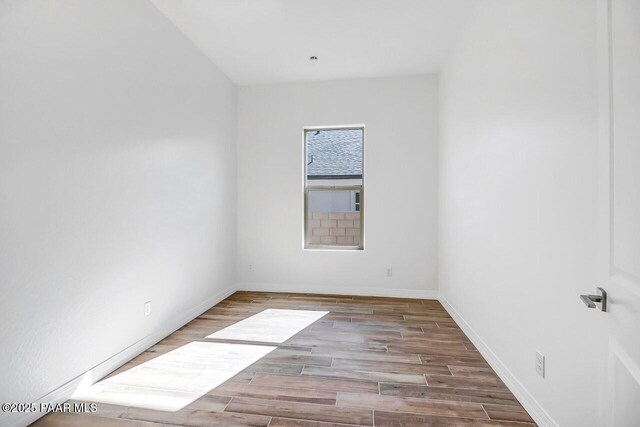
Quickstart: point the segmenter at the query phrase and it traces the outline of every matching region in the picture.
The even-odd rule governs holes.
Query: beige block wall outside
[[[360,220],[360,212],[312,212],[307,222],[308,231],[307,234],[309,244],[331,245],[342,246],[354,246],[360,244],[361,227]]]

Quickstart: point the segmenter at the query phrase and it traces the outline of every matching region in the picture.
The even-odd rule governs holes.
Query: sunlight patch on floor
[[[112,377],[108,378],[74,394],[72,399],[167,411],[177,411],[188,405],[208,392],[236,375],[277,348],[271,346],[219,343],[192,342]]]
[[[282,343],[330,312],[326,311],[293,310],[277,309],[268,309],[261,312],[214,333],[206,337],[212,339],[222,339],[274,343]]]

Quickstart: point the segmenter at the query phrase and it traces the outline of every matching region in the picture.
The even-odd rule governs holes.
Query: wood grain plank
[[[489,390],[508,391],[507,387],[497,378],[478,378],[460,377],[436,375],[425,375],[427,385],[435,387],[446,387],[466,389]]]
[[[328,422],[324,422],[304,420],[291,419],[274,417],[268,427],[353,427],[357,425],[351,424],[345,424]]]
[[[230,397],[224,396],[205,395],[188,405],[182,410],[186,411],[197,410],[201,410],[211,412],[222,412],[231,399]],[[235,383],[229,383],[232,384],[237,384]]]
[[[131,408],[121,415],[121,419],[126,419],[185,426],[198,427],[238,427],[243,426],[262,427],[266,427],[270,421],[270,417],[250,414],[238,414],[222,412],[212,412],[204,410],[182,410],[177,412],[161,411],[139,408]]]
[[[133,420],[120,419],[116,418],[91,415],[82,413],[51,413],[32,424],[31,427],[84,427],[88,426],[105,427],[161,427],[163,424]]]
[[[449,368],[453,376],[461,377],[478,378],[498,378],[495,372],[489,367],[459,366],[461,365],[449,365]]]
[[[278,387],[271,385],[248,384],[228,382],[209,392],[209,395],[221,396],[244,397],[290,401],[330,405],[335,405],[337,396],[337,392],[314,389],[306,389],[283,387]]]
[[[279,363],[263,362],[259,362],[252,365],[243,372],[268,373],[286,375],[300,375],[304,366],[305,365],[293,364]]]
[[[419,414],[390,412],[376,410],[374,413],[375,419],[375,425],[381,427],[420,427],[424,426],[437,427],[530,427],[535,424],[523,423],[518,423],[489,420],[483,420],[468,418],[445,417]]]
[[[425,386],[421,385],[402,384],[394,383],[380,383],[380,393],[383,395],[420,398],[448,401],[461,401],[485,404],[483,403],[506,405],[511,405],[520,406],[515,397],[509,392],[463,389]]]
[[[254,399],[241,397],[239,398],[233,398],[225,410],[225,412],[230,412],[261,415],[275,417],[327,422],[373,426],[373,420],[372,410],[368,409],[349,408],[337,407],[333,406],[329,411],[325,405],[319,405],[306,403],[272,400]]]
[[[481,404],[465,402],[441,401],[414,398],[367,394],[349,393],[344,393],[338,393],[337,407],[362,408],[384,408],[386,411],[416,413],[430,415],[438,415],[452,417],[460,417],[484,419],[489,419]]]
[[[533,419],[528,414],[521,406],[506,405],[488,404],[484,404],[483,406],[489,417],[495,420],[500,420],[522,422],[527,422],[534,423]]]
[[[382,351],[353,351],[343,350],[332,347],[316,347],[312,349],[312,354],[331,356],[335,358],[339,358],[356,360],[405,363],[423,363],[422,359],[416,354],[394,354]]]
[[[317,347],[332,348],[336,348],[354,351],[387,351],[387,347],[385,343],[368,342],[364,342],[364,338],[362,343],[340,341],[332,340],[329,336],[325,339],[320,339],[316,337],[306,337],[302,336],[300,337],[295,337],[287,341],[288,344],[293,345],[309,346],[313,348]]]
[[[381,381],[392,382],[418,384],[426,384],[423,375],[415,374],[403,374],[387,372],[381,372],[365,370],[341,369],[330,367],[305,366],[302,372],[302,376],[315,376],[337,378],[353,380],[361,380],[377,382]],[[415,365],[418,366],[427,366],[425,365]]]
[[[428,351],[433,347],[439,349],[450,349],[459,352],[473,352],[465,347],[463,339],[449,339],[445,338],[441,339],[434,339],[419,337],[412,337],[408,338],[403,338],[394,342],[392,345],[395,347],[415,347],[419,349],[422,348],[423,352],[417,351],[417,353],[422,353],[429,354]]]
[[[368,371],[389,373],[398,374],[414,374],[421,375],[425,374],[436,375],[451,375],[449,368],[443,365],[434,365],[392,362],[374,361],[365,361],[350,359],[334,358],[332,366],[334,368],[362,371]]]
[[[481,359],[483,359],[479,352],[466,349],[463,344],[453,347],[444,345],[443,343],[433,343],[432,345],[406,344],[400,342],[387,345],[387,348],[390,353],[403,353],[416,354],[428,356],[457,356]]]
[[[307,376],[296,377],[258,373],[253,379],[252,384],[263,385],[267,385],[297,389],[310,389],[332,391],[337,391],[367,393],[378,393],[378,383],[374,381],[353,380]]]
[[[477,356],[473,357],[456,356],[454,355],[448,356],[426,355],[420,355],[419,357],[422,363],[427,364],[447,365],[448,366],[454,365],[458,366],[481,367],[489,367],[488,363],[482,358]]]
[[[331,366],[333,358],[329,356],[325,356],[305,354],[289,354],[277,353],[274,351],[266,356],[264,359],[266,361],[280,364],[301,365],[327,366]]]

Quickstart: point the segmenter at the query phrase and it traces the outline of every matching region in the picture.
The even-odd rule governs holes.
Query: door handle
[[[595,302],[601,302],[601,297],[598,295],[580,295],[581,300],[589,307],[587,308],[596,308]]]
[[[601,311],[606,312],[607,310],[607,293],[602,288],[598,287],[597,289],[598,293],[597,295],[580,295],[580,298],[585,305],[589,308],[596,308],[598,304]]]

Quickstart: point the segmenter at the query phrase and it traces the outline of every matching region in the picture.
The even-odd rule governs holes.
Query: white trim
[[[236,284],[236,290],[241,291],[272,292],[295,293],[327,294],[336,295],[372,296],[402,298],[431,299],[438,299],[439,295],[439,290],[433,290],[402,289],[390,288],[359,287],[345,286],[339,286],[327,284],[315,285],[300,285],[277,283],[255,282],[241,282]]]
[[[167,322],[165,327],[160,328],[160,331],[147,336],[104,361],[88,371],[64,384],[51,392],[41,397],[34,402],[38,407],[43,403],[50,403],[55,404],[64,402],[69,399],[80,385],[91,385],[134,358],[206,311],[236,291],[235,286],[230,286],[207,299],[200,304]],[[0,425],[18,427],[27,426],[46,414],[39,412],[31,413],[0,413]]]
[[[449,303],[445,297],[441,295],[439,300],[443,306],[475,346],[505,384],[527,411],[538,425],[542,427],[558,427],[558,425],[518,379],[513,374],[506,365],[490,348],[466,321],[456,309]]]

